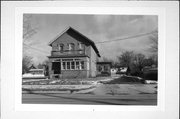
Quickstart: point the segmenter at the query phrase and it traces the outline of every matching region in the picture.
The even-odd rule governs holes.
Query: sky
[[[24,54],[29,55],[33,58],[33,62],[36,64],[40,63],[47,59],[47,56],[49,56],[51,51],[51,47],[47,44],[65,29],[70,26],[83,34],[93,41],[94,41],[99,51],[101,56],[113,60],[117,60],[117,56],[120,56],[122,52],[127,51],[133,51],[136,53],[141,53],[148,57],[153,54],[148,50],[152,44],[149,39],[150,35],[147,35],[124,40],[117,40],[120,39],[147,33],[154,31],[158,28],[158,17],[154,15],[94,15],[62,14],[25,14],[24,17],[24,24],[29,24],[31,28],[35,31],[30,37],[24,39],[24,42],[26,45],[25,49],[23,49]],[[112,41],[114,42],[97,43],[103,41]]]

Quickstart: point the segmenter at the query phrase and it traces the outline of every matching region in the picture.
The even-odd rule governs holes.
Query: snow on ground
[[[143,94],[150,94],[157,93],[157,89],[155,87],[156,85],[139,84],[138,84],[110,84],[106,85],[101,85],[94,90],[93,91],[92,93],[96,95],[108,95],[106,94],[114,95],[129,94],[127,95]]]
[[[71,89],[69,90],[74,89],[84,89],[94,87],[94,85],[22,85],[23,90],[24,89],[35,90],[44,90],[42,89],[46,90],[49,89],[53,90],[60,89]]]
[[[155,94],[157,93],[157,89],[155,87],[158,85],[154,84],[99,84],[95,85],[32,85],[24,85],[23,88],[28,89],[34,90],[35,92],[33,93],[68,93],[66,94],[72,93],[81,94],[85,94],[102,95],[129,95],[146,94]],[[43,92],[42,91],[42,90],[46,90]]]
[[[24,80],[24,78],[22,81],[23,83],[28,82],[39,81],[43,81],[48,80],[50,79],[37,79],[39,78],[35,79],[31,78],[33,79],[28,79]]]
[[[151,80],[146,80],[146,84],[157,84],[157,81]]]
[[[22,88],[25,89],[32,90],[36,92],[44,93],[48,93],[48,91],[51,93],[75,93],[84,94],[103,95],[127,95],[146,94],[153,94],[157,93],[157,88],[154,87],[157,87],[157,82],[153,84],[144,84],[138,83],[140,84],[134,83],[130,84],[124,83],[126,84],[121,84],[121,81],[127,81],[121,78],[123,76],[115,75],[116,76],[111,77],[103,78],[96,80],[78,80],[76,81],[81,82],[74,85],[59,85],[61,84],[56,82],[60,82],[63,80],[55,80],[43,79],[25,80],[23,80],[28,82],[33,81],[40,81],[44,82],[48,80],[50,85],[22,85]],[[114,84],[102,84],[105,82],[109,82],[116,79],[118,76],[118,82]],[[133,81],[133,78],[136,78],[140,80],[142,79],[138,77],[126,76],[125,76],[123,77],[127,77],[128,81],[132,78]],[[70,80],[64,80],[68,82]],[[57,85],[52,85],[54,84],[59,84]],[[119,82],[120,84],[116,84]],[[46,90],[43,92],[41,91]]]

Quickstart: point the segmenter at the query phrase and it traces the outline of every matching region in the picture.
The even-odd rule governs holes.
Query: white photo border
[[[55,119],[62,118],[73,118],[84,119],[85,117],[92,118],[112,118],[116,119],[123,118],[136,118],[140,119],[149,118],[164,118],[169,119],[178,118],[178,112],[179,98],[178,94],[179,88],[179,68],[176,67],[179,66],[178,46],[179,42],[179,30],[178,11],[178,2],[138,2],[140,1],[134,2],[90,2],[54,2],[41,2],[43,1],[35,2],[27,2],[29,1],[21,2],[7,2],[3,1],[1,7],[2,5],[2,27],[2,44],[1,46],[2,50],[1,57],[2,64],[1,75],[1,94],[2,98],[1,103],[2,115],[3,119],[16,118],[23,119],[29,117],[36,119],[37,118],[42,118],[47,119],[51,118]],[[21,104],[22,96],[21,84],[22,46],[22,33],[23,13],[37,13],[52,14],[56,13],[61,14],[81,14],[108,14],[131,15],[158,15],[158,35],[159,39],[158,62],[158,106],[123,106],[119,105],[113,106],[109,105],[68,105],[34,104]],[[59,9],[62,12],[58,12]],[[172,77],[172,71],[174,74]]]

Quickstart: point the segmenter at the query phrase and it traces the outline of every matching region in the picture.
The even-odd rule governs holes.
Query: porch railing
[[[61,56],[74,55],[85,55],[85,51],[83,50],[68,50],[64,51],[51,51],[51,56]]]

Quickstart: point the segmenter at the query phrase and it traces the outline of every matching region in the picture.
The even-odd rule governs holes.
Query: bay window
[[[84,69],[84,61],[81,61],[80,64],[80,69]]]
[[[67,69],[70,69],[70,62],[67,62]]]
[[[76,60],[78,59],[63,59],[62,62],[62,70],[84,70],[85,69],[85,65],[84,61],[83,61],[80,59]]]
[[[66,62],[63,62],[62,65],[63,65],[62,68],[63,69],[65,70],[66,68]]]
[[[80,63],[76,61],[76,69],[80,69],[79,64]]]
[[[75,69],[75,62],[71,62],[71,68],[72,70]]]

